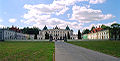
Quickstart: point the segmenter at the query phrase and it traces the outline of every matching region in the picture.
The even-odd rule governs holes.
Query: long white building
[[[88,35],[88,39],[101,39],[99,40],[103,39],[107,39],[107,41],[110,37],[109,32],[109,30],[104,30],[94,33],[89,33]]]
[[[66,29],[61,29],[56,26],[55,28],[51,29],[47,29],[46,25],[43,29],[44,30],[39,31],[39,35],[37,35],[37,39],[45,39],[45,34],[48,33],[50,37],[50,34],[52,36],[54,40],[59,39],[64,39],[65,36],[68,37],[68,32],[70,36],[70,39],[78,39],[74,36],[76,35],[73,35],[73,30],[70,30],[70,29],[67,25]]]
[[[17,32],[7,29],[0,29],[0,41],[9,40],[21,40],[34,39],[34,35],[30,35]]]
[[[110,31],[109,30],[105,30],[101,28],[97,28],[93,29],[90,33],[86,34],[83,35],[83,39],[91,39],[89,40],[93,39],[102,40],[106,40],[104,39],[109,40],[110,38]]]

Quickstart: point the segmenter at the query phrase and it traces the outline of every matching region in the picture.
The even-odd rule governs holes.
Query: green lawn
[[[50,42],[52,43],[48,42],[16,42],[12,41],[14,42],[0,42],[0,61],[53,61],[53,57],[54,47],[55,49],[54,43]]]
[[[77,41],[73,42],[67,42],[73,44],[84,47],[90,49],[101,52],[111,55],[116,57],[120,57],[120,41]]]

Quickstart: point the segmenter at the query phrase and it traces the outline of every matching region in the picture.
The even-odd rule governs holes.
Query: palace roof
[[[95,33],[99,31],[102,31],[103,29],[99,27],[100,28],[96,28],[91,31],[91,33]]]
[[[55,28],[55,29],[59,29],[57,26],[57,24]]]
[[[13,26],[10,28],[8,29],[16,32],[21,32],[19,28]]]
[[[70,30],[69,26],[67,24],[66,30]]]
[[[44,26],[43,30],[48,30],[45,24],[45,28]]]

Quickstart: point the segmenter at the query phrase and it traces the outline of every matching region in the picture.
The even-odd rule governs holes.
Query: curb
[[[53,54],[53,61],[55,61],[55,51]]]

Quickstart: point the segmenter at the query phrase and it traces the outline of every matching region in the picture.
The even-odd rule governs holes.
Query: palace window
[[[7,36],[7,31],[6,34]]]
[[[105,34],[105,33],[106,32],[102,33]]]

